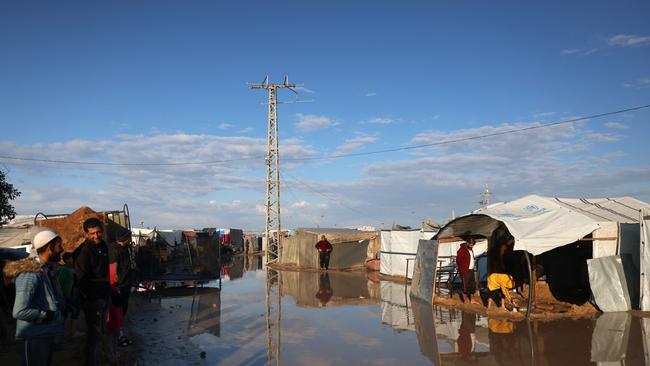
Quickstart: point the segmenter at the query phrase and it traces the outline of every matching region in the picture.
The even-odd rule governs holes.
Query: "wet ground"
[[[624,314],[607,314],[595,319],[525,322],[509,322],[409,301],[407,285],[387,281],[373,282],[362,272],[318,272],[278,271],[262,269],[261,257],[238,257],[225,271],[221,291],[218,283],[211,283],[200,289],[168,290],[156,295],[139,293],[128,327],[138,344],[136,354],[140,365],[267,365],[552,365],[650,365],[650,320]]]

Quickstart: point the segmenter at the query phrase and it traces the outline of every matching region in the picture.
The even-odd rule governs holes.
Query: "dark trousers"
[[[481,296],[484,306],[488,306],[488,299],[492,299],[496,305],[496,306],[500,307],[501,305],[502,299],[504,296],[501,289],[496,289],[498,290],[493,290],[485,292],[481,292]]]
[[[33,338],[17,339],[16,342],[19,354],[21,358],[21,366],[47,366],[51,364],[54,341],[54,337],[39,337],[37,338]]]
[[[123,312],[123,316],[126,316],[127,311],[128,307],[129,297],[130,299],[131,286],[128,286],[124,287],[119,287],[121,302]]]
[[[101,340],[104,333],[109,302],[106,300],[101,299],[94,301],[88,301],[84,303],[83,308],[85,317],[86,329],[85,362],[84,364],[88,366],[94,366],[98,364],[98,356]]]
[[[460,274],[462,282],[463,287],[460,296],[463,301],[465,296],[471,300],[471,296],[476,290],[476,285],[475,274],[474,270],[469,270],[463,275],[462,273]]]
[[[320,264],[320,268],[323,269],[328,269],[329,265],[330,257],[330,253],[326,253],[320,252],[319,254]]]

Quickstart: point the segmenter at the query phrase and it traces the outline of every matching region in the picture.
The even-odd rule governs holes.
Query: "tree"
[[[12,184],[6,182],[6,173],[0,170],[0,225],[4,224],[15,217],[16,214],[14,208],[10,202],[20,196],[21,192],[14,188]]]

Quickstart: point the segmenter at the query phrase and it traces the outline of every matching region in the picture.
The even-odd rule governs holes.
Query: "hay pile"
[[[62,217],[37,220],[36,223],[37,226],[46,227],[53,229],[60,235],[63,240],[64,248],[66,252],[72,252],[85,240],[82,225],[84,221],[92,217],[97,218],[107,226],[109,220],[106,214],[98,213],[87,207],[81,207],[69,215]],[[107,230],[105,230],[104,236],[106,241]]]

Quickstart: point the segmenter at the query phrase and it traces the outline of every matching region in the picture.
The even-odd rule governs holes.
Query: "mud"
[[[601,313],[595,306],[588,302],[581,305],[578,305],[560,301],[555,298],[550,291],[546,283],[538,282],[536,288],[536,302],[532,308],[530,318],[536,320],[551,320],[568,319],[595,318]],[[521,320],[525,318],[525,313],[527,305],[527,290],[524,290],[521,295],[517,294],[512,295],[515,300],[521,305],[516,312],[509,312],[499,309],[491,309],[488,311],[483,305],[463,303],[456,294],[452,297],[434,295],[432,301],[434,304],[476,313],[483,315],[488,315],[501,318],[507,318],[515,320]]]

